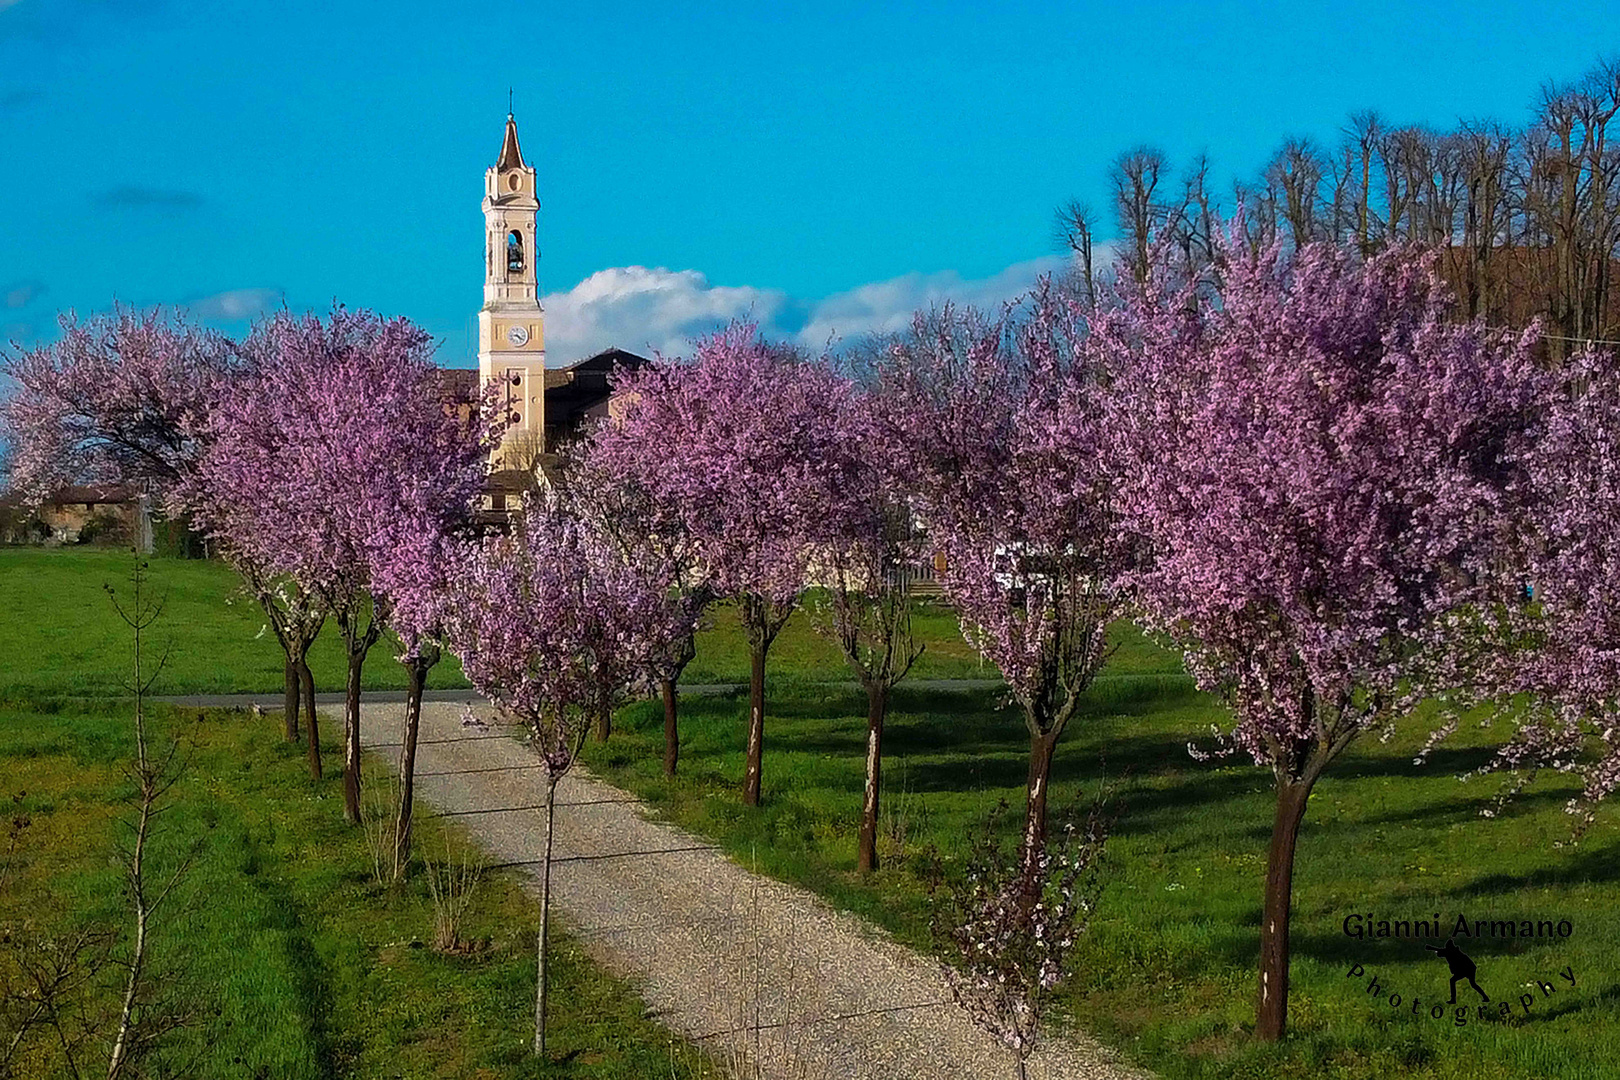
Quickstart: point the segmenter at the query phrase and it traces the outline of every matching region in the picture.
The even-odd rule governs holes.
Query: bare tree
[[[1460,204],[1455,249],[1448,253],[1448,267],[1466,318],[1484,317],[1499,322],[1505,313],[1505,298],[1502,294],[1502,254],[1511,244],[1511,204],[1508,188],[1508,169],[1513,146],[1512,137],[1496,123],[1464,123],[1452,137],[1453,161],[1460,190]]]
[[[1071,200],[1057,211],[1055,232],[1059,245],[1074,255],[1081,276],[1082,298],[1088,306],[1095,303],[1094,241],[1096,226],[1096,215],[1089,205],[1078,200]]]
[[[1254,179],[1234,182],[1231,192],[1244,209],[1244,241],[1253,248],[1284,240],[1297,246],[1322,239],[1353,244],[1365,259],[1391,244],[1418,244],[1438,252],[1438,267],[1457,297],[1457,316],[1517,327],[1541,318],[1549,357],[1555,362],[1585,344],[1620,338],[1620,300],[1614,278],[1620,259],[1620,149],[1610,137],[1620,108],[1620,61],[1607,61],[1571,84],[1544,86],[1529,126],[1514,131],[1492,121],[1466,121],[1447,131],[1392,124],[1370,110],[1351,115],[1331,155],[1303,139],[1288,139]],[[1165,161],[1156,150],[1141,148],[1122,155],[1108,170],[1115,214],[1129,272],[1141,279],[1152,243],[1168,244],[1178,251],[1180,264],[1200,271],[1209,210],[1207,164],[1198,160],[1188,172],[1180,202],[1164,198]],[[1097,224],[1082,204],[1071,203],[1058,212],[1058,239],[1077,255],[1091,250]]]
[[[1295,138],[1286,141],[1267,168],[1267,184],[1275,193],[1281,216],[1296,247],[1301,247],[1325,236],[1318,222],[1320,217],[1321,188],[1326,170],[1319,151],[1309,139]]]
[[[1129,266],[1134,277],[1139,281],[1145,280],[1148,272],[1150,247],[1155,229],[1163,217],[1163,209],[1156,200],[1158,187],[1165,168],[1165,160],[1161,151],[1148,147],[1139,147],[1119,157],[1110,169],[1110,182],[1113,192],[1118,225],[1129,250]]]
[[[146,696],[166,664],[166,652],[147,674],[143,667],[143,633],[162,616],[163,601],[155,601],[145,592],[147,564],[137,553],[129,603],[121,602],[110,586],[106,586],[116,614],[132,632],[132,678],[126,685],[134,697],[133,730],[136,753],[129,773],[136,786],[135,818],[127,824],[131,833],[129,845],[121,850],[127,897],[131,906],[132,928],[129,956],[121,962],[127,972],[106,1075],[108,1080],[117,1080],[135,1072],[158,1038],[182,1022],[182,1016],[153,998],[154,982],[148,970],[154,919],[190,867],[191,857],[183,858],[164,880],[155,881],[147,860],[156,820],[165,809],[163,799],[182,775],[178,741],[170,740],[164,749],[155,749],[147,725]]]
[[[1345,132],[1345,146],[1351,173],[1351,204],[1354,214],[1354,239],[1362,256],[1367,257],[1374,252],[1379,224],[1373,212],[1373,178],[1378,147],[1381,142],[1385,124],[1373,111],[1362,111],[1353,115]]]
[[[115,935],[99,925],[79,925],[63,936],[31,932],[30,928],[6,928],[0,939],[5,949],[5,964],[0,966],[0,1080],[11,1080],[24,1050],[41,1053],[30,1037],[38,1034],[56,1043],[54,1054],[63,1074],[77,1080],[85,1075],[87,1047],[99,1035],[104,1018],[91,1002],[110,961]]]
[[[1214,214],[1208,187],[1208,161],[1204,155],[1198,155],[1188,169],[1184,179],[1181,199],[1175,206],[1167,208],[1161,228],[1165,241],[1173,245],[1181,256],[1181,264],[1191,277],[1199,277],[1211,271],[1214,263],[1215,247],[1213,242]]]
[[[1387,131],[1379,141],[1376,149],[1384,185],[1384,203],[1386,227],[1385,239],[1386,243],[1399,243],[1414,239],[1413,206],[1416,196],[1413,189],[1415,158],[1421,155],[1423,132],[1411,126]]]
[[[1524,203],[1530,243],[1541,249],[1533,261],[1546,301],[1550,352],[1556,359],[1565,356],[1579,343],[1605,338],[1609,331],[1609,291],[1620,228],[1620,157],[1608,141],[1609,127],[1620,107],[1620,65],[1609,62],[1570,88],[1545,87],[1535,121],[1524,139]]]
[[[158,914],[169,906],[197,851],[195,843],[163,875],[153,872],[153,842],[160,816],[169,808],[165,796],[185,774],[178,740],[157,737],[147,714],[147,694],[164,667],[163,659],[149,670],[144,663],[144,634],[162,614],[162,602],[154,602],[147,591],[146,565],[137,552],[129,602],[124,602],[107,586],[114,611],[133,633],[131,679],[124,685],[133,693],[133,755],[126,772],[134,787],[133,816],[120,822],[129,832],[117,846],[131,930],[126,937],[102,919],[74,919],[65,933],[55,933],[33,914],[21,923],[0,923],[0,1078],[8,1080],[26,1065],[26,1076],[42,1075],[40,1068],[78,1080],[96,1071],[104,1048],[107,1079],[187,1075],[196,1062],[174,1059],[161,1044],[168,1033],[187,1023],[197,1011],[195,987],[154,963],[153,941]],[[15,795],[0,872],[0,884],[9,885],[21,840],[31,824],[22,793]],[[109,1001],[107,976],[119,972],[116,998]],[[55,905],[39,904],[42,915]]]

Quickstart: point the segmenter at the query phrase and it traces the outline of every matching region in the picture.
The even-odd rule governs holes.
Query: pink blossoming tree
[[[899,426],[890,422],[886,409],[893,404],[873,387],[844,401],[842,409],[824,419],[836,432],[842,482],[832,512],[804,522],[805,539],[811,550],[817,585],[817,626],[835,639],[867,697],[866,777],[858,837],[857,870],[866,874],[878,868],[877,836],[880,811],[883,731],[894,687],[906,676],[924,649],[912,631],[912,581],[918,561],[927,555],[904,480],[894,467],[903,457],[892,441]]]
[[[197,436],[212,403],[219,399],[236,366],[234,348],[226,338],[159,310],[142,313],[119,307],[112,312],[81,321],[69,313],[61,318],[62,337],[53,344],[8,354],[0,368],[16,387],[0,407],[0,423],[12,450],[8,481],[14,491],[37,500],[66,484],[119,482],[139,486],[158,499],[167,500],[198,454]]]
[[[1426,694],[1447,691],[1456,655],[1473,649],[1474,612],[1499,597],[1496,551],[1504,529],[1504,466],[1538,398],[1529,340],[1453,322],[1427,265],[1398,250],[1364,263],[1331,246],[1309,246],[1293,256],[1232,243],[1221,254],[1221,287],[1175,287],[1176,268],[1163,258],[1146,283],[1099,307],[1091,343],[1115,370],[1111,427],[1121,440],[1120,506],[1149,559],[1133,581],[1146,622],[1179,645],[1199,686],[1224,698],[1234,713],[1227,746],[1273,772],[1277,800],[1264,885],[1256,1033],[1266,1041],[1282,1037],[1287,1017],[1290,911],[1295,849],[1311,790],[1324,771],[1363,732],[1389,729]]]
[[[432,338],[408,321],[335,307],[328,319],[279,313],[258,325],[242,347],[249,370],[209,414],[203,453],[187,489],[199,519],[222,547],[272,574],[285,575],[318,599],[340,627],[348,658],[345,722],[345,812],[351,823],[360,821],[360,686],[364,660],[386,625],[390,596],[372,587],[379,551],[410,537],[413,530],[431,531],[474,499],[484,476],[487,446],[445,398],[440,373],[431,361]]]
[[[202,452],[211,405],[230,396],[242,368],[235,344],[178,316],[119,308],[81,323],[70,315],[62,320],[63,336],[55,344],[6,358],[4,370],[17,385],[13,396],[0,405],[0,419],[13,452],[10,484],[26,497],[41,498],[65,483],[116,482],[133,485],[172,514],[187,514],[186,498],[196,497],[194,467]],[[310,731],[310,769],[316,779],[321,773],[312,679],[304,659],[327,614],[318,599],[286,576],[274,574],[241,554],[227,551],[248,592],[262,607],[284,653],[285,696],[284,729],[288,741],[297,740],[299,707],[302,698]]]
[[[574,763],[606,694],[620,697],[647,685],[657,643],[645,630],[657,625],[664,611],[664,585],[625,561],[613,542],[548,501],[530,499],[512,536],[490,538],[455,559],[450,589],[443,605],[447,638],[468,677],[501,711],[525,725],[544,774],[545,835],[541,881],[542,916],[538,935],[534,1054],[544,1054],[546,1033],[547,956],[553,827],[557,786]]]
[[[1517,775],[1502,797],[1505,802],[1546,767],[1579,777],[1584,790],[1565,807],[1577,820],[1575,840],[1593,824],[1598,807],[1620,787],[1620,621],[1620,549],[1615,530],[1620,520],[1620,366],[1613,355],[1589,350],[1574,354],[1548,381],[1548,407],[1530,446],[1516,459],[1523,475],[1516,489],[1521,515],[1516,532],[1519,565],[1534,602],[1505,608],[1510,640],[1516,643],[1486,680],[1503,699],[1510,699],[1519,727],[1485,770],[1509,770]]]
[[[372,588],[387,599],[390,632],[397,643],[396,656],[407,674],[407,688],[398,764],[399,793],[393,837],[393,877],[402,880],[408,868],[411,849],[414,802],[414,772],[422,708],[428,674],[444,656],[457,570],[455,561],[465,556],[466,540],[472,531],[471,513],[477,490],[471,480],[479,473],[476,459],[485,458],[496,437],[493,431],[485,432],[489,437],[481,447],[472,431],[465,431],[467,476],[465,482],[428,493],[427,504],[408,509],[399,506],[378,532],[372,544]]]
[[[1023,844],[1025,857],[1034,861],[1045,847],[1049,780],[1054,750],[1107,655],[1106,629],[1122,606],[1118,581],[1125,564],[1106,471],[1103,415],[1092,357],[1081,347],[1084,327],[1078,307],[1044,282],[1026,309],[993,319],[949,308],[917,319],[909,334],[890,345],[883,376],[895,435],[889,442],[910,481],[930,543],[946,558],[941,584],[959,613],[967,640],[999,667],[1023,713],[1031,744]]]
[[[803,524],[835,512],[844,482],[835,429],[828,423],[853,393],[853,386],[825,364],[810,362],[790,348],[763,341],[752,324],[737,324],[699,342],[691,362],[655,364],[619,380],[624,407],[616,435],[624,467],[654,499],[671,508],[691,542],[712,594],[736,600],[751,651],[750,710],[743,802],[757,806],[761,793],[767,651],[795,608],[806,577],[808,553]]]
[[[664,602],[655,622],[644,631],[658,645],[651,651],[652,672],[664,705],[665,750],[663,764],[666,775],[675,775],[679,756],[677,683],[682,672],[695,655],[695,636],[705,609],[714,597],[699,559],[699,550],[676,508],[655,498],[645,484],[643,470],[652,465],[633,425],[611,423],[598,426],[583,443],[571,448],[555,478],[559,497],[570,513],[614,545],[623,560],[648,579],[663,583]],[[598,717],[598,737],[606,740],[611,719],[605,712]]]

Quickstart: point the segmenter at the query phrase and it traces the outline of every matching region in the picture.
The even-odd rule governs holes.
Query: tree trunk
[[[537,987],[534,1020],[533,1054],[542,1057],[545,1052],[547,993],[547,953],[552,847],[556,788],[558,778],[548,770],[545,810],[545,833],[541,888],[541,914],[537,950]]]
[[[399,801],[395,832],[394,880],[398,882],[404,879],[410,855],[413,814],[414,771],[423,696],[427,674],[433,662],[418,656],[404,662],[408,681],[406,710],[399,765]]]
[[[750,646],[751,666],[750,699],[750,716],[744,786],[744,804],[750,806],[758,806],[761,798],[761,785],[765,696],[765,669],[768,643],[757,643]]]
[[[284,709],[284,734],[287,742],[296,742],[299,737],[299,720],[298,713],[300,702],[300,694],[298,666],[289,650],[285,656],[284,667],[285,686]]]
[[[305,724],[308,739],[307,750],[307,758],[312,779],[320,780],[323,775],[318,721],[312,673],[308,667],[305,659],[300,658],[298,665],[299,678],[302,688],[302,694],[305,711]]]
[[[677,685],[674,679],[663,679],[661,683],[661,692],[664,708],[664,723],[665,745],[663,764],[665,774],[672,777],[676,775],[679,752],[678,723],[678,696]]]
[[[875,870],[879,863],[876,848],[879,812],[882,731],[886,713],[889,688],[882,681],[872,681],[868,687],[868,728],[865,790],[859,840],[857,867],[860,872],[865,873]]]
[[[1027,786],[1026,820],[1021,855],[1027,871],[1044,851],[1047,837],[1048,791],[1052,759],[1058,733],[1032,733]]]
[[[610,738],[612,726],[612,706],[605,701],[598,706],[595,727],[595,742],[606,743]]]
[[[344,756],[344,786],[345,816],[350,824],[359,824],[362,819],[360,795],[361,789],[361,753],[359,719],[362,668],[365,656],[364,651],[351,651],[348,658],[344,726],[345,743]]]
[[[143,859],[156,796],[153,773],[147,765],[140,705],[137,700],[137,731],[141,741],[139,773],[142,799],[133,848],[127,870],[127,891],[135,914],[135,933],[115,1042],[109,1058],[108,1080],[119,1080],[124,1076],[136,1023],[136,999],[141,986],[145,967],[150,910],[144,886]]]
[[[1272,1042],[1281,1039],[1286,1030],[1289,981],[1289,930],[1292,877],[1298,833],[1313,782],[1286,782],[1278,787],[1274,824],[1265,879],[1260,952],[1256,1035],[1262,1041]]]

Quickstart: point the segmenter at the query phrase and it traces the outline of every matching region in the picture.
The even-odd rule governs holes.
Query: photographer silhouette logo
[[[1475,949],[1480,938],[1568,938],[1574,931],[1570,920],[1470,920],[1462,914],[1447,926],[1436,912],[1432,919],[1380,919],[1357,913],[1343,919],[1344,934],[1355,939],[1425,939],[1422,946],[1447,964],[1449,971],[1449,996],[1445,1001],[1401,994],[1389,978],[1371,971],[1362,963],[1353,963],[1345,977],[1354,981],[1375,1001],[1396,1010],[1462,1027],[1473,1021],[1502,1021],[1517,1013],[1526,1017],[1557,994],[1574,992],[1578,982],[1571,965],[1524,983],[1526,993],[1493,999],[1478,980],[1478,964],[1457,942],[1460,937]],[[1479,996],[1476,1004],[1458,1003],[1458,989],[1464,985]],[[1495,967],[1501,980],[1500,967],[1511,960],[1507,956],[1488,961],[1488,966]],[[1432,943],[1449,930],[1443,945]]]
[[[1454,938],[1448,938],[1444,946],[1425,945],[1426,949],[1436,953],[1447,961],[1451,971],[1449,1004],[1456,1004],[1457,983],[1461,980],[1466,980],[1487,1004],[1490,1000],[1489,996],[1480,988],[1475,980],[1476,968],[1474,961],[1457,946]]]

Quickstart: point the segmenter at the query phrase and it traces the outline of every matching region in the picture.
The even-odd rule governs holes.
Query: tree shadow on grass
[[[1460,798],[1455,795],[1442,796],[1404,810],[1367,817],[1352,815],[1331,816],[1307,812],[1301,834],[1321,836],[1377,830],[1381,827],[1407,827],[1418,825],[1431,829],[1460,824],[1484,824],[1489,820],[1501,822],[1530,818],[1546,812],[1552,804],[1561,804],[1567,800],[1567,794],[1558,792],[1522,793],[1487,820],[1483,812],[1496,806],[1494,797],[1478,796]],[[1243,838],[1262,844],[1270,841],[1271,825],[1260,821],[1242,833]]]
[[[1290,951],[1295,959],[1309,959],[1342,974],[1358,963],[1366,969],[1366,978],[1394,971],[1401,965],[1418,965],[1420,971],[1436,959],[1424,946],[1441,943],[1445,938],[1355,938],[1343,932],[1340,923],[1327,930],[1303,930],[1300,925],[1305,917],[1296,913],[1290,932]],[[1234,933],[1222,935],[1217,944],[1221,963],[1246,968],[1258,965],[1261,910],[1258,904],[1245,911],[1241,919],[1234,920]],[[1480,963],[1482,981],[1492,961],[1506,959],[1512,950],[1512,941],[1487,939],[1467,942],[1468,954]],[[1418,917],[1422,908],[1411,914],[1399,899],[1388,897],[1379,899],[1374,914],[1381,918],[1386,914],[1401,913],[1401,917]],[[1438,984],[1444,989],[1446,965],[1440,962],[1433,969],[1442,974]],[[1338,920],[1356,912],[1333,913]],[[1442,923],[1448,914],[1442,910]]]
[[[1170,729],[1120,735],[1131,719],[1201,702],[1219,707],[1181,675],[1142,675],[1100,680],[1091,689],[1053,764],[1056,784],[1091,783],[1105,776],[1130,777],[1130,811],[1120,823],[1122,832],[1146,828],[1163,812],[1185,813],[1190,807],[1208,808],[1270,787],[1262,769],[1249,770],[1247,759],[1232,758],[1226,764],[1198,762],[1188,754],[1189,735]],[[1020,710],[998,689],[943,690],[900,686],[895,692],[885,736],[885,759],[906,762],[908,787],[918,792],[1018,791],[1027,781],[1028,738]],[[854,688],[786,687],[771,702],[771,747],[803,755],[860,758],[864,751],[864,694]],[[1328,774],[1332,781],[1408,778],[1469,773],[1490,757],[1490,747],[1440,747],[1422,767],[1412,764],[1410,751],[1358,750]],[[683,721],[691,758],[741,750],[743,694],[683,697]],[[1317,818],[1313,828],[1329,831],[1425,822],[1445,824],[1472,821],[1490,801],[1489,794],[1462,798],[1442,798],[1372,818]],[[661,711],[650,706],[638,712],[635,726],[653,737],[662,721]],[[1526,793],[1522,813],[1536,812],[1559,794]],[[702,746],[704,734],[731,731],[737,744]],[[1269,824],[1259,820],[1246,835],[1261,842],[1269,836]],[[1199,729],[1199,718],[1185,717],[1185,730]]]
[[[1389,825],[1403,825],[1419,822],[1432,826],[1469,823],[1483,821],[1483,811],[1495,808],[1497,799],[1492,795],[1479,794],[1466,797],[1450,796],[1430,801],[1403,811],[1387,813],[1372,817],[1337,820],[1329,824],[1350,827]],[[1569,797],[1567,792],[1538,791],[1520,793],[1493,815],[1496,820],[1534,816],[1554,805],[1562,805]]]
[[[1547,1023],[1572,1014],[1598,1010],[1611,1011],[1620,1001],[1620,983],[1613,983],[1592,994],[1576,993],[1562,999],[1553,1008],[1543,1011],[1533,1011],[1519,1022],[1524,1025]]]
[[[1378,752],[1368,749],[1350,753],[1330,765],[1324,776],[1325,780],[1339,779],[1345,780],[1385,778],[1424,778],[1432,776],[1454,776],[1474,771],[1488,762],[1494,751],[1494,747],[1442,747],[1431,751],[1423,765],[1414,764],[1412,751],[1394,751]]]
[[[1124,809],[1112,832],[1121,836],[1162,832],[1164,816],[1183,818],[1190,813],[1213,813],[1215,807],[1240,801],[1253,796],[1253,778],[1228,773],[1201,778],[1197,782],[1167,787],[1138,786],[1127,789],[1122,796]],[[1210,824],[1215,828],[1230,828],[1232,821],[1224,817]]]
[[[1115,830],[1126,833],[1150,829],[1160,813],[1186,814],[1189,810],[1253,795],[1260,774],[1198,763],[1186,756],[1184,740],[1172,735],[1143,734],[1109,739],[1103,747],[1061,746],[1053,767],[1053,788],[1095,785],[1106,780],[1120,780],[1125,811]],[[1000,742],[956,746],[950,759],[907,758],[908,783],[914,791],[971,791],[987,787],[1020,791],[1029,777],[1027,744]]]
[[[1611,884],[1620,881],[1620,844],[1610,843],[1602,846],[1582,847],[1574,853],[1564,852],[1555,865],[1543,866],[1523,874],[1485,874],[1453,890],[1457,896],[1477,898],[1511,894],[1524,890],[1560,886],[1595,884]]]
[[[1308,932],[1299,929],[1297,919],[1290,932],[1290,950],[1295,958],[1307,958],[1343,973],[1358,963],[1367,968],[1369,977],[1378,973],[1378,966],[1432,959],[1432,955],[1423,950],[1423,939],[1401,940],[1393,943],[1402,949],[1398,955],[1389,949],[1390,941],[1383,939],[1372,941],[1350,937],[1339,930]],[[1252,919],[1245,919],[1246,936],[1230,941],[1224,957],[1228,963],[1251,966],[1258,964],[1261,911],[1258,905],[1252,909]],[[1446,967],[1442,964],[1436,968],[1443,973]]]

